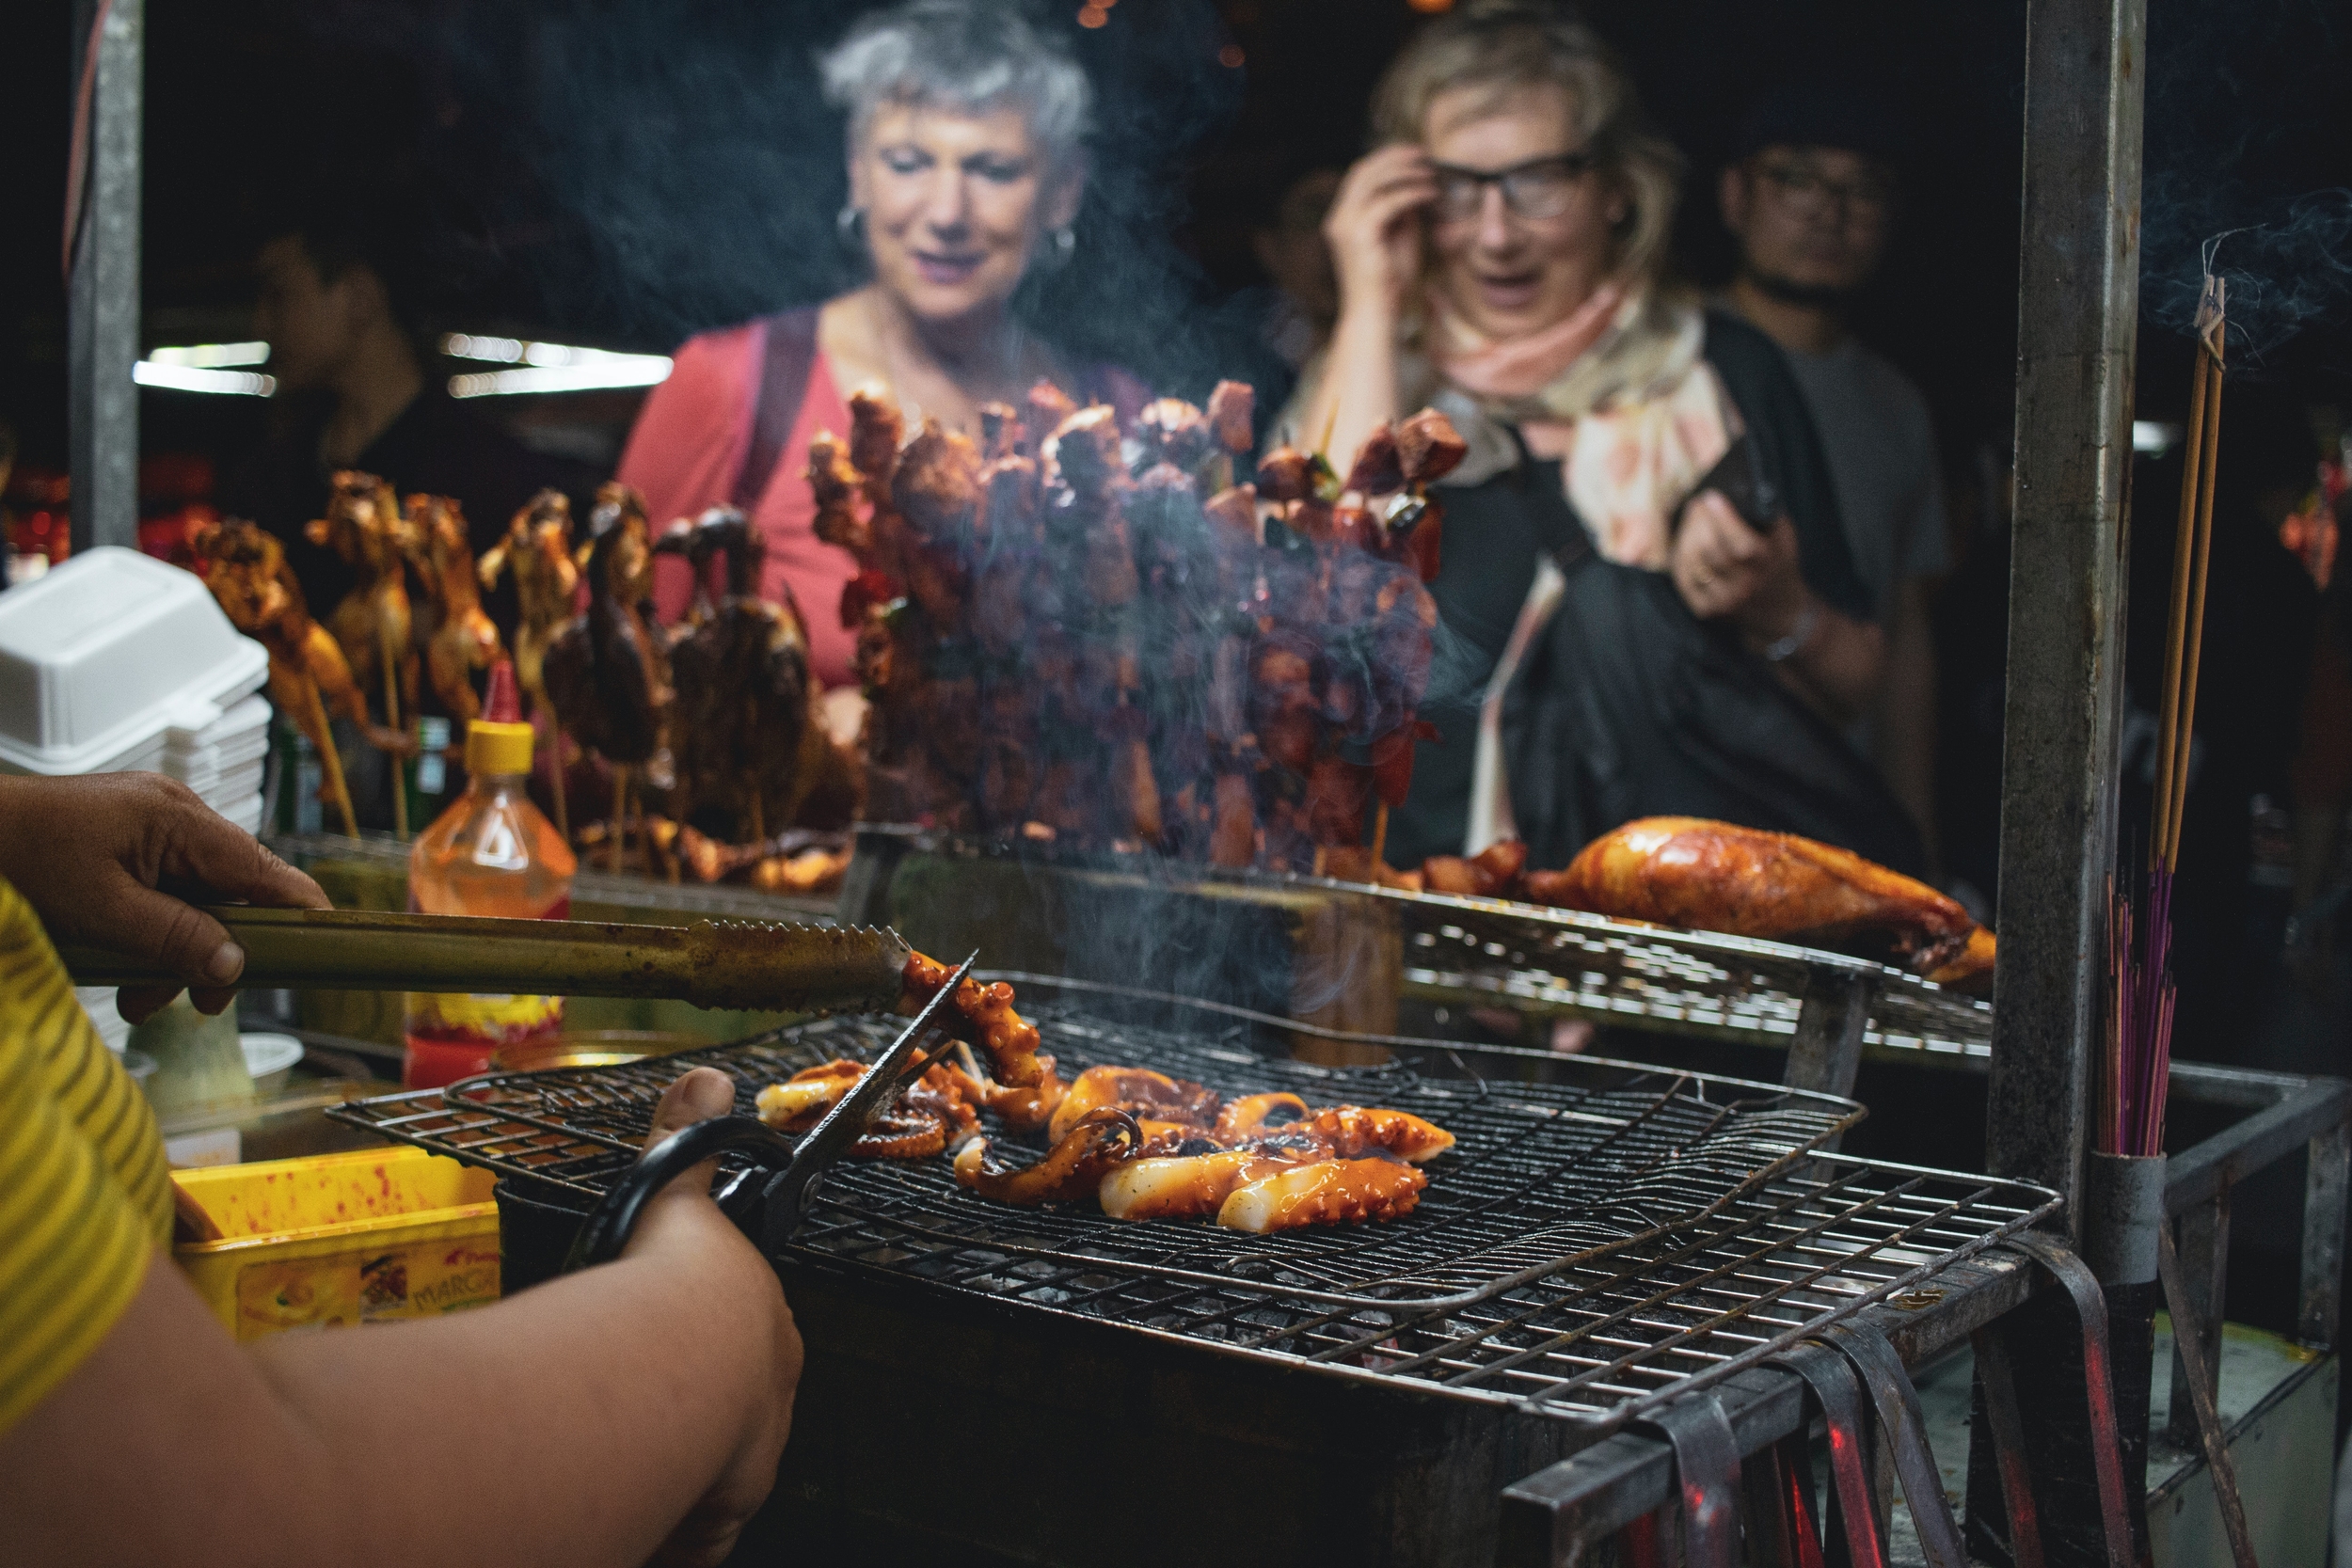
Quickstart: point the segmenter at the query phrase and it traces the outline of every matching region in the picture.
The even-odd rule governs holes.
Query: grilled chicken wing
[[[426,586],[429,626],[422,638],[427,676],[449,714],[462,724],[480,716],[480,701],[472,686],[471,673],[487,669],[505,653],[497,627],[480,605],[481,586],[465,520],[456,500],[441,497],[415,495],[408,498],[400,546]]]

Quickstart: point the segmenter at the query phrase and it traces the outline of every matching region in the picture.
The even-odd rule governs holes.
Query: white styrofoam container
[[[263,813],[263,797],[258,792],[241,800],[214,807],[216,811],[244,832],[257,835]]]
[[[101,546],[79,553],[36,581],[0,595],[0,768],[22,773],[66,775],[156,767],[165,748],[165,732],[194,704],[238,704],[266,679],[267,655],[259,643],[237,633],[199,577],[119,546]]]
[[[266,750],[268,725],[272,711],[268,699],[253,695],[222,709],[211,704],[187,705],[164,734],[167,752],[194,755],[207,751],[220,752],[225,762],[230,752],[258,755]]]

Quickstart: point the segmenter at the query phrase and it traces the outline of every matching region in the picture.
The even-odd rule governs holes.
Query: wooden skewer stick
[[[538,703],[539,711],[545,715],[549,739],[549,762],[551,780],[551,796],[555,822],[561,837],[568,847],[571,842],[567,817],[564,745],[564,737],[552,703],[543,700]]]
[[[2165,856],[2166,870],[2177,871],[2196,706],[2217,457],[2223,372],[2218,317],[2201,354],[2211,354],[2210,385],[2204,411],[2205,421],[2193,570],[2180,689],[2180,718],[2177,723]]]
[[[383,665],[387,730],[401,730],[400,705],[398,699],[395,645],[379,624],[378,637],[379,657]],[[404,759],[396,752],[389,754],[393,818],[396,838],[405,843],[409,836],[406,811]]]
[[[1375,881],[1378,880],[1377,872],[1384,863],[1385,842],[1389,826],[1390,809],[1386,801],[1376,803],[1372,844],[1372,865]]]
[[[2195,354],[2190,409],[2184,434],[2185,456],[2176,534],[2175,554],[2165,650],[2164,675],[2149,852],[2151,867],[2162,862],[2170,835],[2171,788],[2185,628],[2189,594],[2199,479],[2203,447],[2203,426],[2209,382],[2209,359],[2201,347]]]
[[[339,811],[346,835],[356,839],[359,833],[339,752],[335,745],[327,710],[315,682],[303,678],[319,735],[325,737],[321,759],[322,769]]]
[[[625,765],[616,765],[612,769],[612,832],[609,861],[610,868],[616,873],[623,869],[624,861],[629,770]]]

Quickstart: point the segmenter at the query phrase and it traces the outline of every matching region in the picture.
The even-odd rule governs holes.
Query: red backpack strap
[[[819,309],[812,306],[780,313],[767,319],[765,347],[749,445],[732,490],[731,503],[747,514],[753,513],[771,479],[803,403],[816,354]]]

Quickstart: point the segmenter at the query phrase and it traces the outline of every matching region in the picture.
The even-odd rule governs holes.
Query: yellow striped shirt
[[[161,1137],[147,1101],[84,1014],[54,949],[29,905],[0,879],[0,1432],[10,1428],[93,1353],[138,1291],[152,1252],[169,1243],[174,1206]]]

